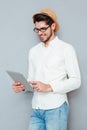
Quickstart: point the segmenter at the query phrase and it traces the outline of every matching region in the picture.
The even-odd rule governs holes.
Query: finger
[[[24,89],[25,91],[25,86],[21,85],[22,92]]]
[[[16,82],[12,85],[14,86],[21,85],[21,83],[20,82]]]
[[[33,85],[32,87],[35,89],[36,88],[38,88],[38,85]]]
[[[17,93],[23,91],[19,89],[18,89],[14,91]]]
[[[37,87],[35,90],[38,92],[41,92],[41,89]]]
[[[20,92],[24,90],[25,90],[24,86],[15,86],[17,87],[13,87],[13,90],[16,92]]]
[[[29,83],[33,85],[38,83],[35,81],[29,81]]]

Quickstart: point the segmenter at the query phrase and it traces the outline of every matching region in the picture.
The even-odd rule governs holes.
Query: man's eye
[[[39,30],[46,30],[46,28],[42,28]]]

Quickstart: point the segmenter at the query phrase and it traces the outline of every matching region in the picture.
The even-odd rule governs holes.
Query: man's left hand
[[[52,92],[53,91],[50,85],[48,84],[43,83],[39,81],[30,81],[29,84],[32,85],[32,86],[36,91],[41,92]]]

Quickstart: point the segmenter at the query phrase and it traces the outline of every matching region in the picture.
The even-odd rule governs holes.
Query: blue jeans
[[[30,121],[29,130],[67,130],[67,122],[69,107],[66,102],[64,103],[59,107],[54,109],[45,110],[37,109],[33,109],[30,119]]]

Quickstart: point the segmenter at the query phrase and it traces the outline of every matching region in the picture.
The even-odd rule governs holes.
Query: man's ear
[[[56,25],[54,22],[51,26],[52,30],[55,31]]]

